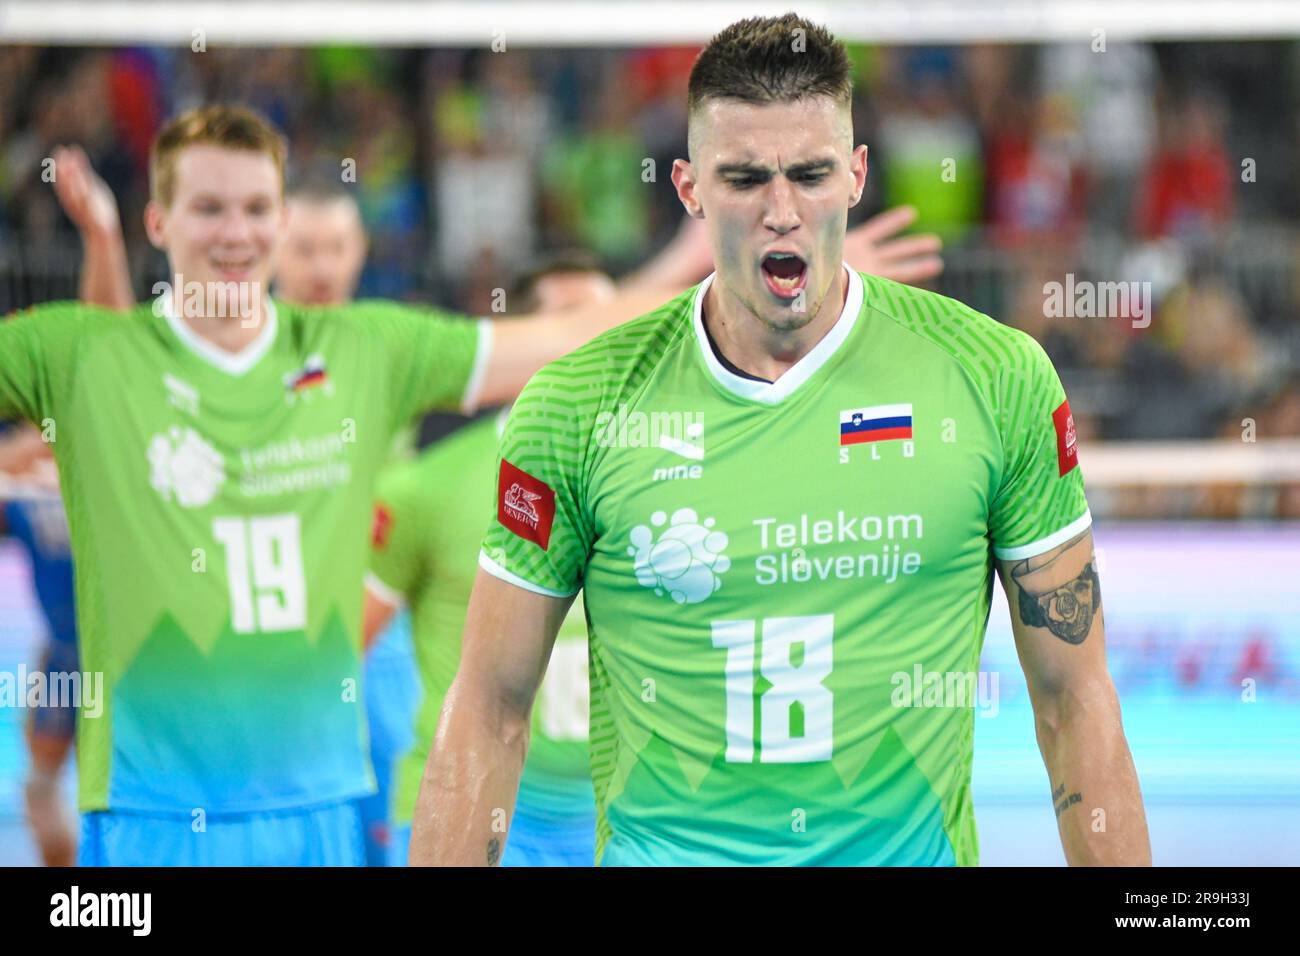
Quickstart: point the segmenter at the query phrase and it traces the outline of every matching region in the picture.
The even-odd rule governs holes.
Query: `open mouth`
[[[807,266],[803,259],[794,253],[774,252],[767,255],[762,259],[761,268],[768,287],[776,296],[785,299],[793,299],[805,287],[807,279]]]

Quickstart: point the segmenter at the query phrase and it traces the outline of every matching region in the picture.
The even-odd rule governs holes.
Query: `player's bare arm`
[[[24,425],[0,439],[0,473],[7,473],[13,475],[20,474],[29,470],[39,458],[48,453],[49,447],[41,439],[40,432],[28,425]]]
[[[414,813],[410,854],[410,865],[491,866],[500,862],[528,747],[532,707],[558,631],[572,600],[550,597],[510,584],[480,570],[476,577],[468,611],[459,669],[445,700]]]
[[[365,590],[363,609],[363,638],[365,650],[369,651],[378,637],[388,626],[402,605],[389,596],[382,594],[368,583]]]
[[[1028,559],[996,562],[1011,611],[1012,628],[1034,708],[1036,735],[1050,781],[1050,793],[1067,862],[1071,865],[1151,865],[1150,844],[1137,774],[1123,730],[1119,700],[1106,667],[1102,602],[1091,531],[1087,531],[1056,548]]]
[[[481,389],[478,394],[478,404],[488,406],[504,403],[513,399],[537,370],[578,347],[602,332],[656,309],[683,290],[639,287],[618,292],[610,301],[564,311],[544,313],[492,323],[492,346]]]
[[[617,281],[619,289],[625,291],[640,289],[662,290],[675,288],[681,291],[702,280],[713,268],[712,253],[706,229],[702,220],[685,215],[672,239],[658,252],[635,270]]]
[[[79,287],[79,298],[88,303],[121,310],[130,309],[135,303],[129,273],[128,262],[116,200],[110,188],[94,171],[83,149],[75,146],[57,148],[54,153],[55,167],[54,190],[62,208],[75,225],[81,238],[84,255]]]

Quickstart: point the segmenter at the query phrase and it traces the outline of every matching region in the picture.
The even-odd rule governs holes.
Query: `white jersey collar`
[[[160,295],[154,306],[155,313],[163,316],[179,340],[202,360],[222,371],[235,376],[242,376],[254,367],[273,345],[278,331],[277,311],[273,301],[268,295],[265,299],[265,320],[257,335],[248,345],[234,353],[221,348],[196,333],[176,312],[170,291]]]
[[[777,404],[795,391],[829,360],[852,332],[863,304],[864,293],[861,276],[845,262],[848,278],[848,288],[843,310],[830,330],[813,348],[774,382],[768,383],[740,376],[725,368],[718,359],[709,343],[702,318],[702,306],[705,295],[716,274],[712,273],[699,284],[693,304],[693,320],[698,348],[711,375],[728,391],[740,397],[768,404]]]

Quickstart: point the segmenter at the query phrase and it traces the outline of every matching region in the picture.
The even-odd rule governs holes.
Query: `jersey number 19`
[[[213,534],[224,547],[231,602],[232,627],[238,634],[300,630],[306,628],[306,592],[302,560],[300,522],[297,513],[247,518],[214,518]]]

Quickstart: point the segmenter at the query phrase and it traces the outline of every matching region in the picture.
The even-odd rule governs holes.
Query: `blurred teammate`
[[[653,301],[649,295],[623,297],[599,312],[477,324],[385,301],[315,309],[275,301],[266,293],[285,232],[283,139],[262,117],[241,108],[215,106],[185,113],[162,130],[154,144],[146,225],[151,241],[168,254],[171,290],[123,316],[79,303],[47,303],[0,325],[0,413],[56,424],[54,446],[77,564],[78,620],[84,670],[105,674],[104,717],[82,722],[78,747],[83,864],[358,864],[362,859],[355,799],[374,790],[359,696],[361,589],[374,482],[396,431],[424,410],[500,402],[512,396],[538,366]]]
[[[29,561],[34,592],[47,628],[39,666],[50,688],[66,686],[65,677],[79,672],[76,633],[73,569],[68,532],[49,449],[36,428],[25,425],[0,431],[0,535],[12,536],[21,546]],[[76,840],[70,816],[60,797],[59,780],[75,738],[76,708],[74,701],[52,699],[29,709],[25,735],[31,764],[24,790],[27,819],[42,859],[46,866],[71,866],[75,862]]]
[[[343,305],[352,300],[364,266],[368,243],[357,202],[340,184],[312,182],[292,188],[286,195],[288,224],[274,279],[276,297],[288,302],[314,306]],[[388,856],[390,783],[395,758],[410,745],[411,727],[419,686],[410,645],[409,620],[403,616],[368,648],[365,667],[365,701],[370,754],[378,790],[358,803],[368,865],[385,865]],[[78,228],[84,247],[82,301],[125,309],[134,305],[116,202],[108,186],[95,174],[83,150],[75,147],[56,152],[56,192],[65,210]],[[415,430],[412,424],[399,431],[394,452],[409,454]]]
[[[275,292],[283,300],[309,305],[342,305],[352,300],[365,264],[368,241],[356,201],[341,185],[316,182],[295,188],[287,194],[288,230],[275,275]],[[359,802],[368,866],[386,866],[391,840],[392,783],[396,760],[409,744],[419,691],[408,618],[403,615],[381,634],[367,636],[364,688],[370,756],[376,777],[377,791]],[[415,425],[409,424],[398,433],[396,454],[409,454]]]
[[[485,514],[491,505],[496,451],[506,411],[475,421],[423,452],[415,461],[393,467],[379,482],[371,568],[367,581],[365,628],[367,637],[378,633],[400,608],[409,608],[423,693],[411,748],[398,766],[392,865],[406,865],[411,817],[438,716],[459,661],[461,636]],[[534,711],[530,749],[503,866],[591,866],[594,860],[595,806],[587,755],[587,665],[586,626],[580,600],[571,609],[558,635]],[[564,255],[533,273],[507,298],[512,307],[523,312],[558,310],[607,301],[615,294],[614,280],[583,259]]]
[[[515,404],[501,443],[495,516],[484,541],[458,669],[434,743],[413,822],[412,863],[479,864],[498,862],[528,743],[529,709],[568,604],[581,587],[589,626],[592,757],[602,864],[976,864],[977,846],[970,789],[974,686],[996,565],[1008,598],[1068,862],[1150,863],[1142,801],[1104,657],[1099,589],[1069,407],[1046,353],[1029,337],[945,298],[845,267],[845,219],[865,188],[867,147],[852,145],[849,70],[844,48],[822,29],[793,15],[736,23],[715,37],[694,65],[689,86],[690,160],[675,163],[673,180],[686,210],[707,224],[716,273],[656,311],[607,333],[538,373]],[[1094,830],[1092,808],[1105,809],[1107,828]]]
[[[365,262],[368,240],[355,198],[339,184],[313,182],[288,191],[288,229],[275,275],[275,292],[283,300],[309,305],[342,305],[353,299]],[[368,635],[364,681],[369,753],[376,777],[377,791],[358,802],[368,866],[386,866],[392,835],[392,782],[397,758],[408,748],[420,688],[411,645],[409,617],[402,614],[382,634]],[[410,453],[415,426],[410,423],[398,433],[394,451],[399,457]]]

